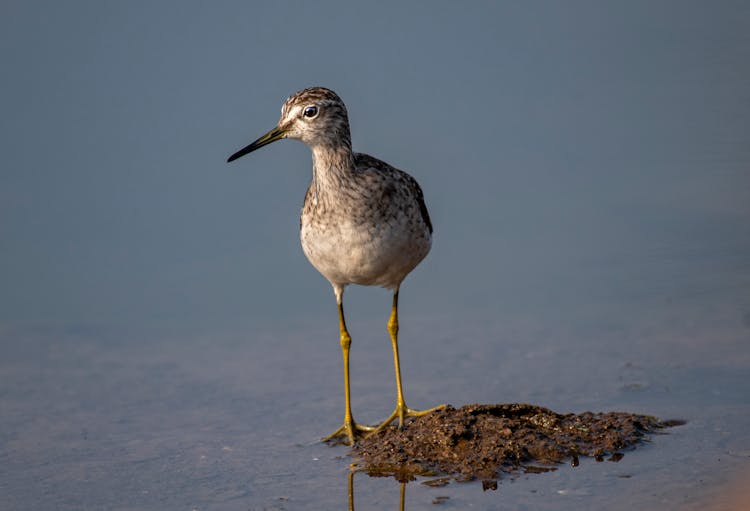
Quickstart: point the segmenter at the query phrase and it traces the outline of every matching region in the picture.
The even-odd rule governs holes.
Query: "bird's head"
[[[344,147],[351,151],[350,131],[346,107],[343,102],[336,93],[329,89],[321,87],[312,87],[301,90],[289,97],[282,106],[280,119],[276,127],[250,144],[229,157],[229,162],[275,141],[284,138],[300,140],[312,148],[323,146],[334,148]]]

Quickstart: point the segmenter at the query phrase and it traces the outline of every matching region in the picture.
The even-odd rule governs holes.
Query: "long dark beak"
[[[277,127],[274,128],[247,146],[234,153],[228,158],[227,162],[231,162],[241,157],[262,147],[285,137],[286,131]]]

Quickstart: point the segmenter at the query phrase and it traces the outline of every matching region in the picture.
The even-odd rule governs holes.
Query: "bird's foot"
[[[362,438],[375,431],[377,427],[375,426],[363,425],[356,422],[352,419],[346,421],[335,431],[321,440],[324,442],[329,442],[342,443],[346,445],[353,445],[357,439]]]
[[[391,424],[394,420],[398,419],[398,426],[399,428],[403,427],[404,421],[406,417],[420,417],[442,409],[446,408],[447,404],[442,404],[426,410],[418,410],[409,408],[403,403],[399,403],[396,407],[393,413],[384,421],[380,425],[373,429],[371,433],[376,433],[384,429]]]

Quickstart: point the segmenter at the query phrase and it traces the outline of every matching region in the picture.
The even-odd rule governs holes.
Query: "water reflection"
[[[375,478],[382,479],[382,476],[374,476],[353,468],[347,475],[347,509],[350,511],[355,511],[355,478],[356,474],[360,474],[368,480]],[[403,511],[406,509],[405,504],[406,488],[408,483],[414,480],[402,480],[388,477],[388,481],[393,481],[398,484],[398,510]],[[439,487],[448,485],[450,478],[446,477],[438,477],[440,478],[424,481],[420,484],[431,487]],[[452,497],[444,494],[436,494],[430,498],[431,504],[436,505],[443,504]],[[481,480],[483,491],[498,489],[498,480]],[[395,495],[395,485],[392,483],[388,485],[387,496]],[[376,497],[378,501],[382,500],[382,494],[376,493]],[[365,503],[360,502],[361,505],[370,504],[374,504],[373,502]],[[360,484],[367,484],[360,481]]]
[[[348,511],[355,511],[354,488],[354,480],[355,472],[351,471],[347,476],[348,492]],[[405,511],[405,502],[406,482],[402,481],[399,484],[399,511]],[[445,500],[445,498],[440,498],[440,500]]]

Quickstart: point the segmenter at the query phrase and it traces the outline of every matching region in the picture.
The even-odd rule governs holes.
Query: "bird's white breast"
[[[361,224],[347,219],[322,226],[307,219],[303,215],[300,234],[303,251],[312,265],[334,285],[344,286],[348,284],[377,285],[389,288],[396,288],[404,278],[429,252],[431,244],[430,233],[420,225],[411,225],[405,217],[399,217],[378,225]]]

